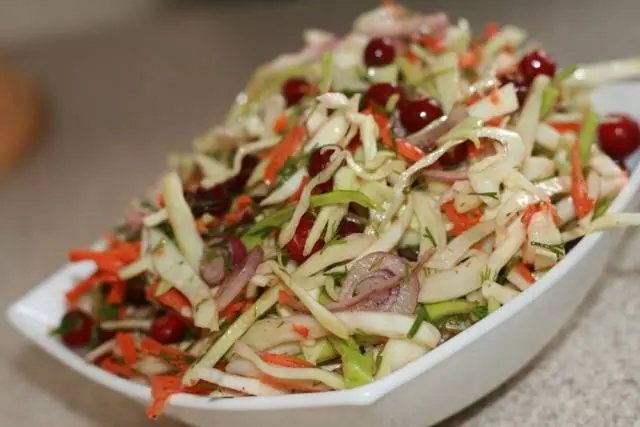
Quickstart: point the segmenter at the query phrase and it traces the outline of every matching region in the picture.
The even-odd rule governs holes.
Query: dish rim
[[[604,237],[602,231],[585,236],[567,256],[538,281],[535,286],[529,287],[519,296],[491,315],[427,353],[415,361],[386,377],[369,384],[353,389],[318,393],[296,394],[268,397],[247,397],[213,400],[208,397],[182,393],[174,395],[170,400],[170,406],[211,411],[270,411],[290,409],[332,407],[339,406],[369,406],[395,389],[433,368],[452,354],[462,350],[522,310],[562,279],[566,273],[582,260]],[[25,317],[32,318],[38,317],[28,305],[29,297],[39,293],[46,294],[48,289],[54,287],[57,280],[91,273],[89,266],[66,264],[11,305],[5,313],[9,323],[26,337],[67,366],[96,382],[132,398],[144,401],[151,401],[150,387],[115,376],[87,362],[79,355],[54,338],[22,321]],[[627,208],[640,188],[640,165],[636,163],[627,183],[611,205],[609,212],[619,212]],[[620,83],[612,86],[633,86],[640,88],[636,83]],[[636,160],[640,155],[637,151],[632,158]],[[628,113],[637,116],[638,112],[634,111]],[[35,320],[43,325],[47,322]]]

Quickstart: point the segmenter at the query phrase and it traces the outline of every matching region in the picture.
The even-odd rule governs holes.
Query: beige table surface
[[[205,10],[188,10],[100,34],[44,40],[12,48],[14,60],[41,79],[50,96],[53,113],[50,136],[16,172],[0,185],[0,306],[2,310],[64,262],[66,248],[88,244],[117,219],[129,198],[143,191],[163,165],[167,151],[188,145],[191,138],[221,118],[231,98],[255,65],[282,50],[297,48],[300,31],[306,26],[324,26],[344,30],[363,2],[353,1],[273,1],[268,9],[260,1],[236,0],[233,5],[218,5]],[[626,271],[635,264],[633,252],[640,248],[638,233],[632,232],[604,277],[573,320],[549,348],[515,378],[481,402],[443,425],[494,426],[631,426],[640,424],[640,289],[637,276]],[[0,321],[0,376],[3,390],[0,394],[0,426],[127,426],[148,425],[139,406],[71,372],[20,337],[4,323]],[[523,25],[539,36],[565,64],[637,54],[640,45],[639,0],[487,1],[434,1],[428,2],[434,9],[445,6],[456,15],[466,15],[480,25],[491,19]],[[166,427],[180,425],[165,418],[155,425]]]

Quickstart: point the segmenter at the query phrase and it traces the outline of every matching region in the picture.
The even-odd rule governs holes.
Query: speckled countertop
[[[0,269],[2,273],[1,310],[64,262],[66,248],[90,242],[117,219],[129,198],[145,189],[162,167],[167,151],[188,146],[191,138],[221,118],[232,96],[256,65],[280,51],[298,47],[300,30],[309,26],[345,29],[358,9],[374,5],[375,1],[281,1],[265,2],[238,0],[226,3],[213,2],[206,9],[190,9],[93,35],[66,36],[10,47],[15,61],[41,80],[49,94],[53,114],[49,138],[0,186]],[[611,265],[578,313],[551,345],[516,377],[483,400],[442,426],[640,426],[640,274],[634,274],[634,256],[640,248],[640,235],[631,231]],[[0,424],[10,426],[121,426],[148,425],[139,406],[67,370],[0,322],[0,373],[5,391],[0,394]],[[564,64],[637,54],[640,26],[636,25],[640,4],[637,0],[577,0],[522,2],[504,0],[472,1],[431,0],[429,7],[446,9],[481,26],[488,20],[517,23],[531,30]],[[180,424],[166,418],[154,424],[158,427],[176,427]]]

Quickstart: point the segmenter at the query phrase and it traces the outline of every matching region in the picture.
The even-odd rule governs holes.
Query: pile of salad
[[[639,125],[626,115],[598,116],[589,103],[591,89],[606,81],[640,76],[640,59],[562,68],[520,28],[492,23],[473,37],[466,19],[452,24],[444,13],[422,15],[391,3],[358,17],[350,34],[341,37],[319,30],[307,30],[302,51],[283,55],[260,68],[236,100],[225,122],[194,141],[194,152],[172,156],[170,169],[144,199],[133,201],[122,224],[104,240],[104,248],[70,251],[71,262],[92,262],[96,271],[65,293],[69,309],[55,331],[68,346],[80,350],[86,360],[117,376],[151,385],[153,400],[147,415],[157,418],[171,394],[183,392],[215,397],[268,396],[337,390],[360,386],[392,374],[511,301],[551,270],[583,235],[611,228],[640,224],[640,214],[607,213],[608,207],[629,177],[623,161],[640,145]]]

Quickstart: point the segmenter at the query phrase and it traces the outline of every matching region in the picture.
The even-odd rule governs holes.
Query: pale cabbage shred
[[[183,384],[192,385],[199,379],[242,393],[267,396],[287,393],[253,378],[260,373],[285,380],[319,381],[332,390],[346,387],[342,375],[318,368],[284,368],[264,362],[257,352],[295,352],[315,363],[338,356],[331,342],[335,336],[349,342],[357,332],[389,338],[386,344],[374,348],[381,361],[372,374],[381,379],[423,355],[441,342],[440,330],[428,322],[415,323],[416,315],[366,312],[330,312],[320,300],[323,292],[336,302],[340,279],[362,256],[379,251],[395,253],[399,245],[416,244],[418,258],[436,252],[416,267],[420,282],[419,303],[429,304],[460,300],[480,306],[488,304],[489,313],[516,297],[531,284],[517,269],[505,270],[502,284],[498,274],[520,258],[532,267],[536,279],[563,258],[563,243],[591,232],[640,224],[639,214],[614,213],[595,216],[593,211],[579,222],[570,196],[569,157],[572,144],[579,143],[575,134],[558,132],[553,123],[584,122],[582,113],[590,88],[607,80],[640,76],[640,58],[579,67],[559,80],[538,75],[521,106],[512,83],[496,89],[497,73],[515,65],[524,52],[525,32],[514,26],[504,26],[483,45],[481,62],[476,65],[477,82],[467,81],[458,57],[469,49],[471,36],[466,20],[444,30],[445,51],[434,53],[412,42],[408,48],[418,60],[416,64],[399,55],[395,63],[376,70],[365,70],[361,59],[370,34],[401,31],[422,16],[408,15],[400,8],[380,8],[356,21],[356,31],[341,40],[322,31],[307,32],[308,46],[300,53],[283,56],[260,70],[250,84],[253,94],[239,96],[227,123],[197,140],[197,154],[180,159],[180,174],[170,172],[164,179],[165,206],[143,219],[145,244],[139,260],[119,271],[121,278],[130,278],[147,270],[160,276],[159,294],[174,286],[186,296],[193,310],[183,316],[193,316],[196,325],[216,331],[219,325],[214,296],[198,273],[205,246],[183,194],[184,169],[197,166],[204,176],[203,185],[210,186],[237,175],[246,154],[263,153],[283,139],[272,126],[282,115],[303,125],[308,134],[301,151],[305,155],[329,145],[337,147],[327,167],[304,186],[290,216],[282,221],[276,238],[264,238],[265,260],[251,280],[246,295],[255,294],[258,286],[267,290],[204,351],[184,375]],[[446,114],[473,94],[481,97],[466,108],[467,117],[434,142],[433,149],[416,162],[406,160],[389,147],[380,146],[381,132],[372,116],[359,111],[360,96],[328,91],[331,86],[349,93],[366,91],[365,74],[370,81],[395,83],[402,77],[420,93],[437,97]],[[355,234],[312,255],[316,242],[334,240],[342,219],[348,214],[348,203],[321,206],[304,246],[305,262],[300,265],[290,262],[283,265],[278,255],[294,236],[301,217],[310,210],[313,189],[334,178],[334,190],[360,191],[381,208],[369,209],[365,233]],[[469,140],[479,147],[487,142],[495,148],[462,168],[463,179],[455,183],[430,181],[414,188],[416,181],[446,153]],[[626,173],[596,147],[588,147],[588,195],[594,199],[614,196],[627,181]],[[262,160],[249,179],[269,209],[256,220],[269,220],[269,211],[283,206],[309,176],[304,165],[276,187],[262,183],[268,160]],[[269,80],[279,81],[303,73],[318,84],[319,96],[303,101],[301,113],[288,106]],[[459,214],[468,215],[479,209],[481,218],[456,236],[451,235],[455,222],[443,208],[451,202]],[[277,302],[286,289],[295,295],[311,315],[301,314]],[[547,90],[563,95],[563,112],[545,106]],[[212,368],[219,360],[233,356],[234,373]],[[175,235],[177,246],[156,227],[168,220]],[[236,148],[231,167],[217,153]],[[362,146],[351,153],[346,147],[358,132]],[[395,96],[384,107],[390,110],[400,100]],[[562,221],[558,225],[550,209],[555,209]],[[526,213],[534,205],[542,206],[538,211]],[[306,330],[305,337],[295,331],[295,327]],[[276,314],[262,317],[276,306]],[[435,125],[444,125],[446,116]]]

